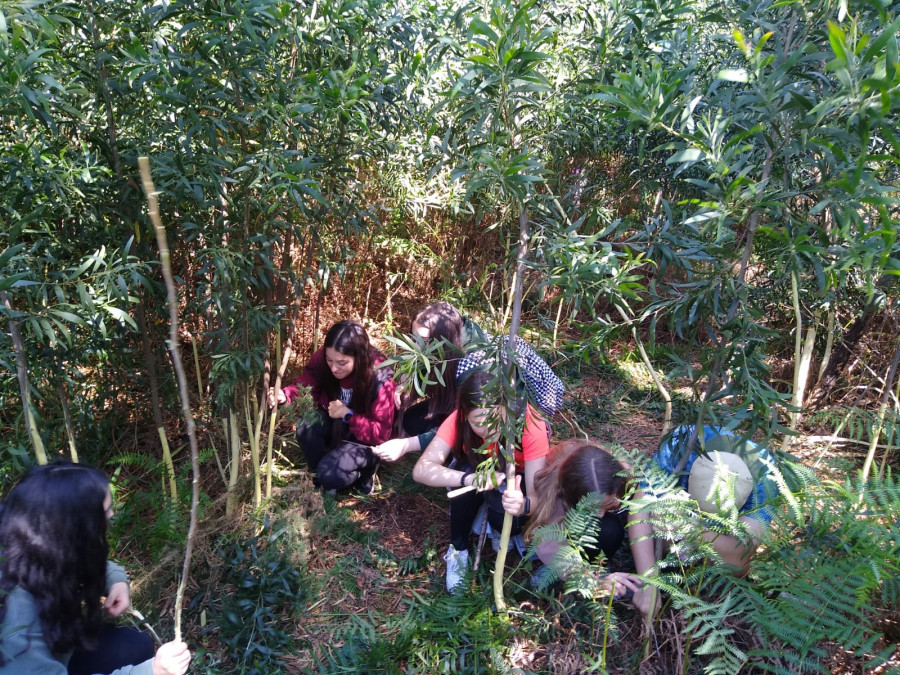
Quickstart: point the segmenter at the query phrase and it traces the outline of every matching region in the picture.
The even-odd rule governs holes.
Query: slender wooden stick
[[[23,407],[25,426],[33,446],[37,463],[43,465],[48,461],[45,449],[34,419],[31,406],[30,387],[28,380],[27,363],[23,341],[19,329],[19,322],[10,316],[9,322],[10,334],[14,347],[18,381]],[[5,291],[0,291],[0,301],[11,313],[14,311],[8,295]]]
[[[181,616],[186,582],[189,574],[199,501],[199,454],[195,426],[189,403],[187,382],[179,348],[177,300],[166,234],[160,217],[157,196],[150,169],[149,157],[143,156],[138,159],[143,188],[147,199],[149,215],[154,228],[160,253],[163,275],[167,291],[167,303],[169,311],[170,334],[168,345],[176,373],[181,402],[182,412],[188,432],[192,465],[192,497],[189,526],[186,538],[185,555],[181,578],[178,585],[174,609],[175,617],[175,641],[181,641]]]
[[[481,557],[488,526],[487,520],[488,518],[487,510],[486,507],[481,519],[478,541],[475,558],[473,566],[473,573],[477,573],[480,566]],[[473,577],[473,585],[474,583],[474,575]]]
[[[520,214],[520,229],[517,256],[517,264],[515,285],[513,291],[513,301],[510,337],[508,344],[507,376],[512,375],[518,330],[520,325],[522,300],[523,278],[528,249],[529,234],[527,209],[522,204]],[[509,513],[505,513],[501,534],[500,545],[497,556],[493,582],[494,601],[498,611],[506,611],[506,604],[503,597],[503,578],[508,545],[510,537],[513,517]],[[507,489],[515,485],[515,474],[516,468],[512,449],[510,449],[506,469]]]

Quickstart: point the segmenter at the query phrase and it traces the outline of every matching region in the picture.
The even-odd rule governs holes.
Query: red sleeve
[[[316,406],[323,409],[327,409],[329,398],[322,385],[323,369],[328,367],[325,359],[324,348],[320,349],[313,353],[297,380],[292,384],[281,388],[289,404],[298,394],[300,385],[310,388],[313,401]]]
[[[546,457],[549,452],[549,439],[546,424],[542,416],[536,413],[529,404],[526,413],[525,427],[522,440],[523,459],[526,462]]]
[[[456,422],[458,413],[455,409],[444,421],[437,430],[436,436],[445,442],[451,447],[453,447],[456,441]]]
[[[369,415],[355,414],[350,417],[348,424],[350,431],[360,443],[371,445],[376,445],[387,441],[390,437],[392,431],[395,411],[394,398],[394,382],[389,377],[379,388],[375,400],[371,403]]]

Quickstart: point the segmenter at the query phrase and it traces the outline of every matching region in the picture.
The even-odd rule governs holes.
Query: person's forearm
[[[645,574],[653,568],[656,562],[655,549],[655,543],[652,537],[653,529],[649,522],[647,513],[628,514],[628,533],[631,544],[630,546],[636,569],[638,574]]]
[[[435,487],[459,488],[472,485],[474,480],[474,473],[451,469],[442,465],[429,462],[423,462],[421,458],[412,471],[414,480],[424,485]]]

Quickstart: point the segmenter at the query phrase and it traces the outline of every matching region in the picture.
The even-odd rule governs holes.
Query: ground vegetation
[[[0,1],[0,482],[5,489],[32,463],[63,456],[104,467],[114,478],[118,514],[113,533],[116,556],[134,566],[138,604],[163,633],[172,629],[193,484],[199,485],[197,546],[185,590],[184,635],[199,650],[193,672],[883,672],[897,667],[900,494],[894,472],[900,417],[897,204],[900,93],[899,6],[879,0],[797,2],[686,0],[476,2],[369,0],[326,3],[277,0]],[[493,332],[517,334],[535,345],[568,384],[566,405],[553,423],[556,438],[588,435],[618,448],[645,481],[663,481],[644,460],[672,424],[718,424],[776,450],[784,501],[749,577],[735,580],[700,544],[687,559],[668,557],[656,582],[669,599],[652,629],[593,584],[602,565],[564,585],[532,586],[532,563],[486,557],[467,594],[447,597],[440,588],[446,498],[412,483],[410,458],[382,469],[371,498],[323,496],[313,488],[291,436],[294,422],[308,412],[308,401],[269,413],[267,388],[296,374],[332,322],[356,317],[410,375],[433,376],[421,345],[399,339],[417,309],[435,297],[451,301]],[[168,242],[186,384],[179,388],[167,349],[170,325],[160,255],[138,172],[138,157],[147,155]],[[659,506],[690,543],[699,537],[678,499]],[[590,535],[587,518],[575,518],[563,533],[577,552]],[[185,408],[196,426],[198,467],[192,470]],[[508,399],[514,390],[515,370],[502,372]],[[628,570],[628,556],[602,564]],[[717,524],[733,533],[736,517]]]

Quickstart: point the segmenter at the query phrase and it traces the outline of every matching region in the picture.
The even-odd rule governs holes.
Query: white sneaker
[[[451,544],[443,559],[447,562],[446,578],[446,585],[448,592],[452,592],[456,587],[462,583],[463,577],[468,566],[469,554],[469,550],[456,550]]]

